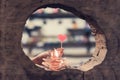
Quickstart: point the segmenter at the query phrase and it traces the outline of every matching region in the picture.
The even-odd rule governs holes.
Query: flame
[[[54,53],[55,57],[57,57],[58,59],[59,55],[59,54],[57,50],[55,49],[54,48]]]

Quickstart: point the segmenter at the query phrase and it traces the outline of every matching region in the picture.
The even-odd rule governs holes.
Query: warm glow
[[[54,50],[54,54],[57,59],[59,56],[59,54],[57,50],[55,48]]]
[[[55,49],[50,52],[50,56],[48,56],[48,57],[43,59],[44,61],[42,63],[44,66],[45,67],[49,70],[58,71],[64,69],[65,69],[66,65],[64,61],[64,60],[60,55],[64,53],[61,53],[62,48],[57,49],[59,48]]]

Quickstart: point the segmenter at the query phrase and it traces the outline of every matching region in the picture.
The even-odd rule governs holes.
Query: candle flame
[[[54,48],[54,53],[55,57],[57,57],[58,59],[59,55],[59,54],[57,50],[55,49]]]

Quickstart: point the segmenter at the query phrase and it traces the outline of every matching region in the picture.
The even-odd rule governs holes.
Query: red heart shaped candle
[[[61,42],[66,41],[64,40],[68,37],[64,34],[60,34],[59,33],[58,38]]]

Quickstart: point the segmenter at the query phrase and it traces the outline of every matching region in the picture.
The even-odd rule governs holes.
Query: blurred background
[[[91,34],[91,30],[89,25],[85,20],[81,19],[78,17],[69,12],[59,8],[54,8],[46,7],[48,8],[43,8],[39,9],[32,14],[27,20],[25,26],[22,37],[22,44],[23,50],[28,57],[32,58],[45,51],[48,50],[55,48],[59,48],[60,46],[60,42],[58,38],[58,35],[61,34],[65,34],[67,37],[63,44],[64,52],[64,57],[68,59],[69,64],[74,65],[78,65],[87,61],[91,58],[93,51],[94,53],[95,47],[95,39],[93,35]]]

